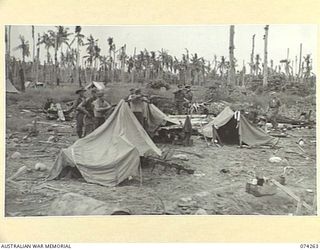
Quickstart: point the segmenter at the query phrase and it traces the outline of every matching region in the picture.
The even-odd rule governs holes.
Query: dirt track
[[[290,137],[281,139],[277,145],[278,149],[260,148],[240,148],[236,146],[225,146],[221,148],[214,146],[208,147],[202,139],[194,137],[194,146],[186,147],[170,145],[158,145],[165,150],[172,149],[182,150],[200,154],[203,158],[190,154],[186,163],[196,169],[195,174],[188,174],[182,171],[179,175],[174,169],[163,169],[163,167],[150,168],[143,168],[142,172],[143,176],[142,187],[138,178],[126,182],[115,188],[109,188],[87,183],[83,180],[69,179],[43,182],[47,173],[33,170],[35,163],[42,162],[49,166],[53,164],[54,160],[62,145],[46,147],[45,152],[35,152],[35,150],[43,149],[45,145],[38,142],[48,140],[48,125],[39,125],[40,133],[37,137],[31,137],[29,141],[14,145],[13,138],[17,138],[21,141],[25,133],[19,133],[7,140],[6,177],[9,177],[24,165],[32,169],[16,179],[14,183],[6,182],[6,191],[5,210],[6,216],[46,216],[53,200],[64,193],[70,192],[82,194],[105,202],[112,207],[128,208],[134,214],[193,214],[200,208],[205,209],[208,214],[238,215],[242,214],[286,215],[296,213],[297,202],[282,191],[278,189],[276,194],[271,196],[257,197],[245,192],[246,182],[251,179],[250,174],[255,170],[260,176],[271,177],[277,179],[286,165],[279,163],[269,163],[268,159],[274,154],[282,158],[288,157],[289,165],[293,167],[286,177],[286,186],[307,203],[312,206],[316,189],[316,159],[315,129],[290,130]],[[65,132],[74,131],[74,127],[65,128],[57,127],[60,132],[59,142],[70,146],[76,139],[75,135],[67,138]],[[17,150],[23,155],[49,155],[44,158],[10,159],[11,154]],[[299,138],[305,138],[304,153],[299,149],[296,143]],[[8,114],[12,115],[17,111],[12,107],[8,109]],[[312,212],[302,209],[302,214],[311,214]],[[21,116],[30,116],[29,112]]]

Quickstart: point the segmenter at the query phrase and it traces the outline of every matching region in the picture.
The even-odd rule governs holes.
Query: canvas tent
[[[101,90],[105,89],[105,86],[103,82],[96,82],[94,81],[92,82],[87,85],[86,85],[85,89],[87,89],[87,90],[91,88],[98,88],[96,89]]]
[[[14,86],[11,82],[10,79],[6,79],[6,92],[9,93],[20,93]]]
[[[164,113],[153,104],[149,104],[145,103],[145,107],[146,129],[148,131],[149,135],[153,136],[157,129],[162,126],[179,125],[180,125],[180,123],[164,114]]]
[[[106,186],[115,186],[130,176],[137,176],[140,164],[140,156],[150,153],[161,155],[160,149],[155,145],[134,115],[125,101],[121,100],[104,124],[99,127],[89,135],[76,141],[73,145],[66,149],[61,150],[49,174],[49,179],[55,179],[59,177],[65,167],[74,167],[78,169],[82,176],[87,182],[100,184]]]
[[[235,112],[229,107],[226,107],[221,113],[210,122],[206,125],[205,125],[200,133],[209,138],[213,138],[213,125],[220,138],[222,143],[227,144],[245,144],[250,146],[254,146],[271,143],[277,138],[275,138],[267,134],[262,130],[252,125],[239,111]]]

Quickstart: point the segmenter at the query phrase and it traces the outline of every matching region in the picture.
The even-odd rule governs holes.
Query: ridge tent
[[[226,107],[221,113],[210,122],[204,126],[201,132],[205,137],[212,138],[213,136],[213,125],[222,143],[229,144],[245,144],[249,146],[254,146],[271,143],[275,138],[271,136],[266,133],[261,129],[256,127],[249,122],[239,111],[234,112],[230,107]]]
[[[160,126],[180,125],[180,124],[177,120],[172,119],[165,114],[157,107],[153,104],[149,104],[145,103],[145,110],[144,108],[145,116],[145,126],[150,136],[153,136],[157,129],[158,130]]]
[[[99,90],[105,89],[105,86],[103,82],[96,82],[94,81],[90,83],[86,86],[85,87],[86,91],[87,90],[91,88],[97,88]]]
[[[151,153],[161,155],[161,150],[155,145],[134,115],[125,101],[121,100],[113,112],[105,122],[90,134],[85,137],[78,140],[72,145],[66,149],[62,149],[49,173],[48,179],[52,180],[60,177],[63,170],[67,167],[77,168],[83,177],[87,182],[94,183],[106,186],[116,186],[130,176],[137,176],[139,172],[140,160],[140,156]]]
[[[10,79],[6,79],[6,92],[9,93],[20,93],[11,82]]]

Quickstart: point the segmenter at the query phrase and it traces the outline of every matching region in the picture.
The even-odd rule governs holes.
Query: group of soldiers
[[[87,90],[81,88],[75,92],[78,96],[74,102],[72,106],[68,111],[75,110],[76,112],[76,129],[78,137],[81,138],[89,134],[94,130],[104,123],[108,115],[108,111],[112,110],[112,106],[104,98],[104,92],[93,89],[91,91],[91,95],[87,98],[85,94]]]
[[[72,106],[67,112],[74,110],[76,111],[76,129],[78,137],[81,138],[89,134],[104,123],[113,110],[113,106],[109,102],[105,100],[103,91],[99,91],[96,89],[92,89],[90,97],[86,97],[87,90],[81,88],[75,92],[78,96],[74,102]],[[132,88],[129,95],[124,99],[129,105],[132,111],[140,123],[144,127],[145,123],[144,106],[144,102],[150,103],[149,99],[141,93],[141,89],[136,89]]]
[[[178,91],[177,89],[174,93],[174,97],[175,105],[178,115],[181,115],[185,113],[184,110],[186,108],[188,110],[192,103],[193,95],[192,90],[191,92],[191,87],[190,85],[186,85],[184,89],[182,84],[178,84]]]

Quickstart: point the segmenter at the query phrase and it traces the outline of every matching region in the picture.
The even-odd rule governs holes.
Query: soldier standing
[[[94,115],[93,106],[92,102],[96,100],[96,95],[97,91],[96,89],[92,89],[91,93],[91,97],[90,97],[86,99],[81,102],[77,109],[81,111],[85,114],[84,119],[84,135],[82,136],[85,136],[91,133],[95,128],[95,124]]]
[[[95,129],[97,128],[105,122],[105,112],[111,108],[111,106],[108,102],[103,99],[104,94],[103,92],[99,92],[96,94],[97,98],[96,100],[92,102],[94,114],[95,124]]]
[[[178,114],[179,115],[183,114],[183,107],[184,99],[185,95],[183,90],[182,87],[183,87],[182,84],[179,84],[178,87],[178,91],[177,89],[174,93],[173,91],[174,96],[174,100],[175,104]]]
[[[274,129],[277,129],[278,124],[277,122],[277,118],[281,104],[280,100],[277,98],[276,93],[277,92],[273,92],[269,95],[271,95],[270,102],[269,100],[268,113],[268,117],[270,121],[271,122]]]
[[[132,111],[142,126],[144,127],[144,102],[149,102],[149,101],[146,97],[141,94],[141,90],[139,89],[137,89],[133,95],[130,95],[128,101],[130,101],[130,106]]]
[[[71,107],[66,113],[70,113],[72,110],[76,110],[76,129],[78,137],[81,138],[83,137],[84,119],[84,117],[85,113],[78,109],[77,108],[80,104],[82,102],[85,100],[85,94],[86,90],[82,88],[80,89],[79,89],[75,92],[78,96],[76,100],[74,101],[72,106]]]

